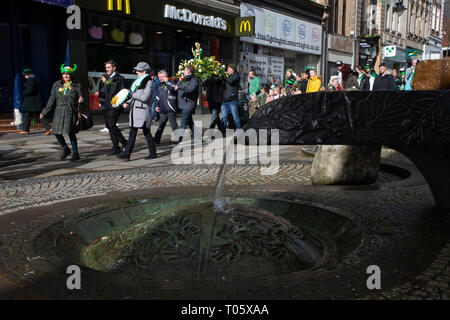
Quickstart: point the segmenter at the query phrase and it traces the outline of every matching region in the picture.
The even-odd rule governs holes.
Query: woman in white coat
[[[149,155],[144,159],[152,159],[157,158],[156,147],[153,137],[150,130],[151,124],[152,88],[152,80],[147,74],[150,70],[150,66],[145,62],[139,62],[134,69],[138,76],[138,77],[132,85],[131,88],[131,98],[124,105],[125,108],[130,108],[130,112],[129,116],[130,120],[130,129],[127,147],[118,157],[121,159],[128,161],[133,150],[137,134],[139,128],[142,128],[148,145]]]

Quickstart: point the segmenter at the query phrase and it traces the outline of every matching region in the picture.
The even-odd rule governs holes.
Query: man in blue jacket
[[[201,134],[195,126],[192,115],[195,113],[195,109],[197,104],[197,100],[199,95],[199,83],[198,79],[194,75],[194,66],[187,65],[184,71],[184,76],[180,78],[175,88],[177,92],[178,103],[178,107],[181,111],[181,123],[180,128],[184,130],[182,134],[179,138],[180,143],[183,139],[184,131],[188,125],[194,134],[195,139],[201,139]]]
[[[167,122],[169,120],[171,127],[174,132],[178,129],[178,125],[176,121],[177,99],[175,89],[176,84],[168,80],[168,74],[165,70],[161,70],[158,74],[158,78],[160,83],[157,93],[156,110],[159,113],[160,117],[158,128],[154,139],[156,144],[159,144],[164,130]]]

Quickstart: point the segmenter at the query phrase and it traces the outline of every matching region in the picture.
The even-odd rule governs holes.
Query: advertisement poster
[[[241,37],[241,41],[286,49],[298,52],[320,55],[322,48],[322,28],[320,25],[311,23],[288,16],[248,4],[241,4],[240,9],[241,13],[241,17],[255,16],[255,36],[251,37]]]

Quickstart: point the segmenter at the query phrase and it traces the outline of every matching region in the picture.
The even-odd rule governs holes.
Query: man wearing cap
[[[366,65],[364,68],[364,72],[365,72],[362,79],[361,78],[360,86],[360,90],[365,91],[372,91],[375,80],[376,74],[375,74],[373,69],[370,65]]]
[[[121,152],[119,144],[120,142],[125,149],[127,142],[117,125],[119,117],[123,110],[121,107],[117,108],[113,108],[111,102],[112,98],[120,91],[125,88],[125,79],[116,70],[116,61],[110,60],[104,63],[107,75],[107,78],[102,88],[100,89],[101,95],[100,103],[103,114],[106,127],[109,131],[110,138],[112,143],[112,150],[107,153],[108,156],[117,155]]]
[[[130,112],[129,116],[130,122],[130,129],[128,142],[125,150],[118,155],[119,158],[125,161],[129,161],[134,147],[138,131],[138,129],[142,129],[148,145],[149,155],[144,159],[152,159],[157,158],[156,147],[151,131],[151,110],[153,95],[153,87],[151,78],[148,74],[150,71],[150,66],[145,62],[139,62],[134,69],[138,77],[133,83],[130,89],[131,93],[131,97],[124,105],[125,108],[130,108]]]
[[[338,70],[338,82],[340,86],[343,86],[343,76],[342,71],[344,64],[342,61],[338,61],[337,63],[336,61],[336,65]]]
[[[23,127],[23,131],[19,131],[18,134],[25,135],[29,134],[30,130],[30,122],[34,115],[37,120],[44,106],[43,99],[41,92],[42,88],[41,83],[37,77],[33,73],[31,69],[24,69],[23,74],[26,80],[24,85],[24,89],[22,94],[23,98],[22,111],[24,115]],[[51,127],[45,118],[41,118],[41,122],[46,130],[45,135],[49,135],[52,131]]]

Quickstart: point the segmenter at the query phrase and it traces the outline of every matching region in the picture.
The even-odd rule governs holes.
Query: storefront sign
[[[276,57],[249,53],[245,53],[243,56],[243,63],[245,64],[248,71],[255,70],[257,75],[260,79],[262,83],[270,83],[281,82],[284,76],[284,58],[280,57]]]
[[[395,57],[396,55],[396,46],[386,46],[384,47],[383,48],[383,53],[384,57]]]
[[[235,23],[236,31],[236,36],[253,36],[255,33],[255,17],[245,17],[243,18],[236,18],[236,25]]]
[[[196,13],[188,9],[178,9],[174,6],[166,4],[164,8],[164,18],[172,19],[209,27],[223,30],[227,30],[227,21],[219,17],[211,16],[207,16]]]
[[[299,52],[320,55],[322,47],[322,28],[320,25],[311,23],[248,4],[242,3],[240,7],[241,17],[255,17],[255,35],[251,37],[241,37],[242,41],[263,45],[281,48]]]
[[[116,5],[115,9],[118,11],[123,11],[126,13],[124,14],[130,15],[131,13],[131,6],[130,1],[132,0],[116,0]],[[114,11],[114,0],[107,0],[107,10],[110,11]]]

